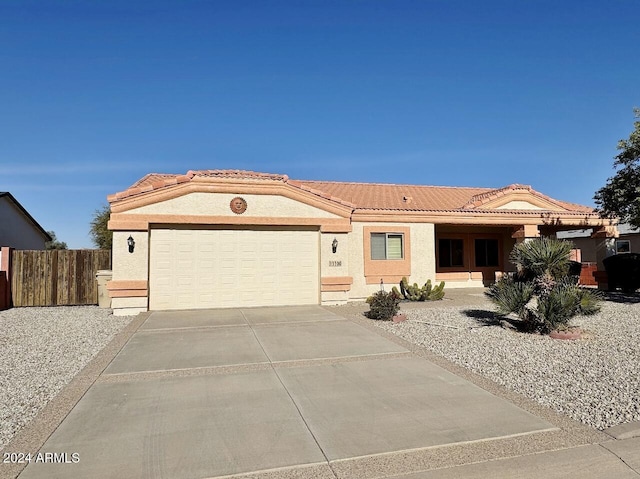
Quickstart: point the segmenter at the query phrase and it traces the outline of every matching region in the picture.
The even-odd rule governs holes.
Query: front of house
[[[342,303],[362,299],[379,289],[381,282],[389,288],[405,276],[412,282],[446,281],[447,288],[483,286],[493,281],[497,272],[509,270],[508,254],[517,241],[579,227],[593,227],[595,241],[606,246],[616,234],[615,227],[607,226],[591,208],[555,200],[521,184],[498,189],[310,181],[293,180],[283,175],[234,170],[201,170],[179,175],[149,174],[124,191],[110,196],[111,214],[109,229],[113,231],[113,279],[108,285],[114,314],[130,314],[150,310],[187,309]]]

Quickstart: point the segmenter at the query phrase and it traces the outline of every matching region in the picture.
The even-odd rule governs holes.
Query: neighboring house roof
[[[557,233],[558,238],[565,239],[586,238],[590,238],[593,232],[593,228],[589,228],[585,229],[581,229],[562,231]],[[627,223],[621,223],[617,225],[618,234],[623,235],[640,234],[640,229],[637,229]]]
[[[638,234],[640,233],[640,229],[638,229],[627,223],[623,223],[618,225],[618,230],[621,235],[634,234]]]
[[[45,239],[45,241],[51,241],[52,238],[44,229],[13,196],[10,192],[0,192],[0,198],[5,198],[11,202],[26,218],[43,236]]]
[[[179,174],[148,174],[125,191],[107,197],[111,203],[153,191],[172,187],[193,181],[202,182],[214,181],[219,182],[233,181],[264,182],[280,182],[352,208],[356,210],[376,210],[418,212],[461,212],[494,213],[520,213],[523,209],[514,205],[521,201],[533,202],[533,209],[539,211],[560,212],[571,215],[596,215],[591,207],[556,200],[534,190],[531,186],[515,184],[500,188],[458,187],[324,181],[293,180],[284,175],[262,173],[242,170],[192,170],[183,175]]]

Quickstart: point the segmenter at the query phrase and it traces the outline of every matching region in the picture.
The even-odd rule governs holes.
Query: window
[[[464,254],[463,239],[439,239],[438,244],[438,251],[439,267],[460,267],[464,266]]]
[[[627,253],[631,253],[630,240],[616,240],[615,247],[616,245],[616,254]]]
[[[371,260],[398,260],[404,258],[404,247],[403,234],[393,233],[371,233]]]
[[[498,267],[500,263],[499,258],[499,244],[497,239],[475,239],[475,267]]]

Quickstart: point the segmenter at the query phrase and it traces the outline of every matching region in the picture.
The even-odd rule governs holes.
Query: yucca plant
[[[504,277],[489,288],[486,294],[497,307],[497,314],[505,316],[513,312],[523,321],[523,329],[547,333],[553,330],[566,329],[570,320],[577,315],[592,315],[599,311],[600,294],[596,291],[584,289],[577,285],[577,281],[568,275],[569,270],[571,243],[551,238],[540,238],[517,244],[510,254],[510,259],[516,266],[517,272],[513,275]]]

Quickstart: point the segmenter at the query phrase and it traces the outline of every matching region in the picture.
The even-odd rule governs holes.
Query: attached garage
[[[149,309],[154,310],[291,305],[318,304],[320,300],[319,277],[319,232],[317,228],[304,229],[283,227],[279,228],[256,227],[248,228],[204,228],[182,227],[178,228],[159,228],[150,230]]]
[[[150,173],[119,194],[110,195],[111,214],[108,226],[113,232],[113,279],[107,284],[114,314],[121,315],[158,310],[325,304],[337,304],[369,296],[383,285],[390,288],[405,276],[412,282],[446,281],[447,288],[481,286],[494,280],[498,272],[509,270],[508,253],[514,243],[543,235],[552,235],[561,229],[593,227],[599,251],[606,252],[608,241],[618,233],[614,226],[605,224],[591,208],[552,199],[525,185],[514,184],[501,188],[459,188],[416,185],[395,185],[288,179],[285,175],[236,170],[196,170],[183,175]],[[460,254],[453,258],[453,245]]]

